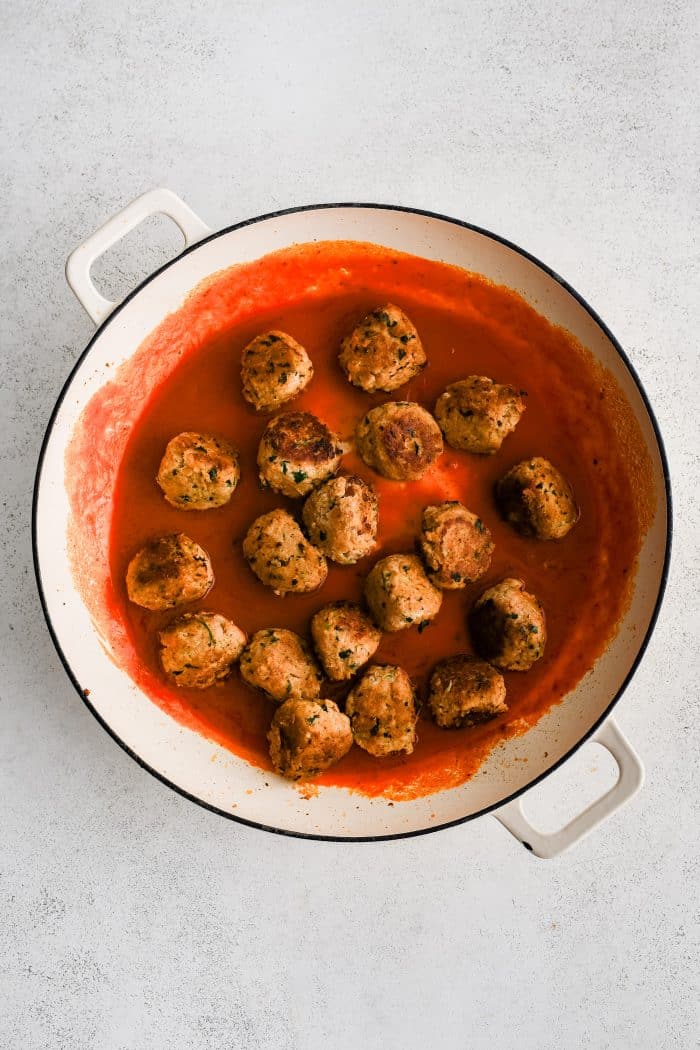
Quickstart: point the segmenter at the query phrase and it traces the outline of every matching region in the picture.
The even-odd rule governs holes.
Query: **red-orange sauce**
[[[378,761],[357,748],[318,780],[396,799],[417,797],[468,780],[497,742],[529,728],[589,670],[612,636],[629,596],[630,582],[648,512],[642,438],[614,381],[568,333],[552,325],[514,292],[461,269],[364,244],[333,242],[292,248],[216,275],[162,324],[87,411],[68,457],[69,490],[75,515],[75,563],[79,578],[104,550],[109,526],[109,576],[91,590],[92,608],[118,659],[146,693],[170,715],[261,767],[270,768],[265,737],[274,706],[244,686],[236,673],[222,685],[203,691],[178,689],[165,679],[158,662],[157,631],[174,613],[153,614],[128,602],[123,579],[129,558],[149,537],[184,530],[210,552],[217,582],[198,606],[228,615],[250,634],[262,626],[286,626],[307,635],[309,617],[323,604],[336,598],[361,599],[363,578],[379,554],[413,549],[423,506],[442,499],[459,499],[488,523],[496,545],[489,575],[464,591],[446,592],[440,616],[421,635],[414,629],[385,636],[375,659],[404,666],[423,693],[427,674],[438,658],[471,648],[464,615],[483,588],[507,575],[521,577],[545,606],[549,636],[545,657],[528,673],[506,673],[509,713],[481,727],[445,732],[421,716],[415,753]],[[267,418],[257,416],[240,395],[239,352],[255,334],[273,327],[289,332],[309,350],[316,374],[308,390],[289,407],[312,411],[348,440],[360,415],[390,397],[419,401],[430,409],[446,384],[469,374],[484,374],[528,391],[526,413],[496,456],[478,457],[447,449],[435,470],[420,482],[402,484],[381,479],[353,453],[344,458],[341,471],[358,473],[373,484],[380,497],[380,550],[354,567],[331,566],[326,585],[314,595],[277,597],[254,578],[241,555],[241,540],[254,516],[281,504],[298,513],[302,504],[259,489],[255,462],[257,445]],[[335,359],[340,340],[368,310],[389,300],[398,304],[415,321],[430,362],[419,378],[392,395],[370,396],[347,384]],[[169,507],[154,480],[167,440],[182,430],[210,431],[230,439],[241,451],[242,480],[229,505],[209,512],[186,512]],[[580,521],[561,543],[522,538],[500,520],[492,495],[494,481],[519,459],[536,454],[550,458],[572,483],[581,509]],[[96,454],[95,436],[116,420],[106,447]]]

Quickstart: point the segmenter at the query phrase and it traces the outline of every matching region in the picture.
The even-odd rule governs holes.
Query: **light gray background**
[[[3,5],[1,18],[2,192],[2,531],[2,878],[0,1046],[25,1049],[361,1048],[673,1048],[697,1045],[698,939],[698,450],[698,14],[695,0],[439,3],[315,2],[127,3],[52,0]],[[315,844],[273,837],[223,821],[178,797],[139,769],[92,720],[67,681],[44,627],[30,567],[29,509],[32,477],[44,426],[65,377],[92,330],[64,283],[62,269],[69,250],[133,196],[160,183],[174,188],[214,227],[277,208],[316,201],[363,200],[411,204],[462,217],[502,233],[549,262],[594,304],[626,347],[652,398],[667,444],[675,484],[676,534],[673,570],[666,604],[644,663],[618,709],[620,722],[642,753],[649,779],[641,796],[570,854],[553,863],[536,862],[491,818],[433,836],[377,846]],[[122,293],[177,248],[169,226],[153,222],[99,266],[106,288]],[[610,769],[590,748],[530,806],[550,822],[605,785]]]

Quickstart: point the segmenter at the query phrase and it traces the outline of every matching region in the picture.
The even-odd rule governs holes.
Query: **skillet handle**
[[[579,841],[633,797],[640,789],[644,780],[644,770],[640,759],[614,720],[610,717],[596,732],[591,739],[605,747],[611,754],[618,766],[619,776],[613,787],[558,831],[551,833],[541,833],[530,824],[522,809],[520,797],[495,811],[493,815],[529,850],[539,858],[550,859],[559,855]]]
[[[174,222],[183,234],[186,248],[209,235],[212,231],[175,193],[165,188],[155,188],[136,198],[117,214],[111,218],[71,253],[66,264],[66,279],[73,292],[95,324],[100,325],[118,304],[100,295],[91,278],[91,267],[99,257],[144,220],[155,214],[164,214]]]

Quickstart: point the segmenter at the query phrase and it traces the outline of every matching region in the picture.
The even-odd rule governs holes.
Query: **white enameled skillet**
[[[667,466],[659,431],[645,393],[627,357],[603,322],[578,294],[544,264],[502,238],[461,221],[418,210],[388,206],[345,204],[303,207],[265,215],[213,233],[174,193],[158,188],[135,200],[73,252],[67,263],[67,281],[98,328],[66,382],[51,417],[40,456],[34,493],[33,534],[36,575],[48,625],[64,666],[87,706],[115,740],[147,770],[192,800],[233,819],[279,833],[334,840],[370,840],[426,833],[492,812],[528,849],[545,858],[562,852],[630,798],[640,788],[644,774],[639,759],[610,716],[639,662],[655,622],[665,585],[670,548],[670,492]],[[215,272],[295,243],[335,239],[367,241],[467,268],[514,289],[553,322],[571,331],[614,375],[639,423],[652,465],[656,510],[639,558],[631,604],[612,643],[587,676],[529,732],[497,749],[474,779],[460,787],[417,800],[392,804],[326,786],[308,801],[281,779],[267,775],[165,716],[108,657],[72,577],[66,541],[69,507],[64,481],[64,454],[76,423],[89,400],[167,314],[177,309],[194,286]],[[620,770],[613,788],[554,834],[542,834],[532,827],[521,809],[520,795],[555,769],[589,738],[609,749]],[[186,250],[147,279],[119,305],[99,295],[89,274],[95,260],[137,224],[157,212],[170,217],[184,234]]]

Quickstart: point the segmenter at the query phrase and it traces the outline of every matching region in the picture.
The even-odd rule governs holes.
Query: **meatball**
[[[445,728],[459,728],[476,725],[489,720],[507,711],[505,683],[502,674],[488,663],[466,654],[458,654],[438,663],[433,670],[430,679],[428,703],[434,719],[438,726]]]
[[[521,534],[545,540],[562,539],[578,520],[579,513],[571,486],[559,471],[545,458],[535,457],[516,464],[496,483],[495,490],[496,501],[504,518]]]
[[[431,581],[437,586],[444,589],[459,589],[479,579],[488,570],[494,546],[489,530],[480,518],[455,500],[426,507],[423,512],[420,544]]]
[[[339,357],[340,364],[346,376],[352,384],[368,392],[395,390],[416,376],[426,366],[426,355],[415,327],[406,315],[396,306],[388,304],[371,312],[342,342]]]
[[[287,511],[276,509],[255,519],[243,540],[243,553],[251,569],[262,583],[272,588],[276,594],[310,592],[319,588],[326,580],[328,568],[324,556],[308,542],[294,518]]]
[[[182,532],[156,538],[144,546],[131,560],[127,569],[126,582],[129,599],[136,604],[150,610],[164,610],[201,599],[208,593],[214,583],[214,575],[208,553],[193,540]]]
[[[239,481],[240,475],[238,452],[231,444],[213,436],[184,431],[168,442],[157,475],[157,482],[163,492],[168,503],[179,509],[190,510],[206,510],[227,504]]]
[[[242,352],[241,363],[242,396],[259,412],[268,413],[276,410],[302,393],[313,377],[313,365],[305,349],[289,335],[280,331],[275,330],[256,336]]]
[[[349,718],[330,700],[304,699],[288,699],[276,710],[268,735],[272,762],[277,772],[292,780],[307,779],[317,775],[341,759],[351,748],[353,740]]]
[[[435,415],[447,443],[454,448],[480,454],[494,454],[499,450],[505,437],[515,429],[525,409],[524,391],[518,391],[513,386],[499,384],[487,377],[471,376],[450,385],[436,402]]]
[[[540,603],[533,595],[526,591],[522,580],[508,578],[484,591],[475,604],[469,616],[469,626],[474,646],[479,655],[497,667],[506,670],[527,670],[543,655],[546,642],[546,625],[544,612]]]
[[[246,644],[246,635],[237,625],[219,614],[201,611],[196,613],[188,613],[175,620],[159,633],[161,663],[165,672],[174,679],[176,686],[188,688],[204,689],[227,677]]]
[[[371,659],[380,644],[382,633],[358,605],[345,601],[337,601],[324,606],[311,619],[311,632],[315,648],[328,678],[335,681],[348,680]]]
[[[416,402],[388,402],[369,411],[361,420],[356,429],[356,439],[357,449],[363,460],[386,478],[402,481],[420,479],[443,452],[443,443],[440,429],[431,415]]]
[[[353,564],[370,553],[376,545],[376,536],[378,524],[378,501],[373,489],[358,476],[339,476],[328,481],[309,495],[303,507],[303,520],[310,539],[327,557],[340,564]]]
[[[260,480],[264,487],[270,487],[281,494],[293,498],[304,496],[338,471],[343,451],[338,439],[327,426],[312,414],[304,412],[282,413],[269,422],[260,441],[257,458]]]
[[[378,757],[404,752],[408,754],[412,753],[416,739],[416,729],[417,715],[414,690],[409,676],[399,666],[377,665],[369,668],[349,694],[346,701],[346,713],[350,718],[353,736],[356,743],[367,752]]]
[[[307,644],[300,636],[290,630],[279,628],[265,628],[255,633],[241,655],[240,662],[241,677],[247,684],[260,691],[274,701],[281,702],[291,698],[317,698],[320,694],[321,672],[313,657]]]
[[[442,601],[442,593],[429,580],[418,557],[411,554],[398,554],[388,556],[377,562],[365,580],[365,596],[374,620],[384,631],[394,632],[413,626],[423,627],[438,614]]]

